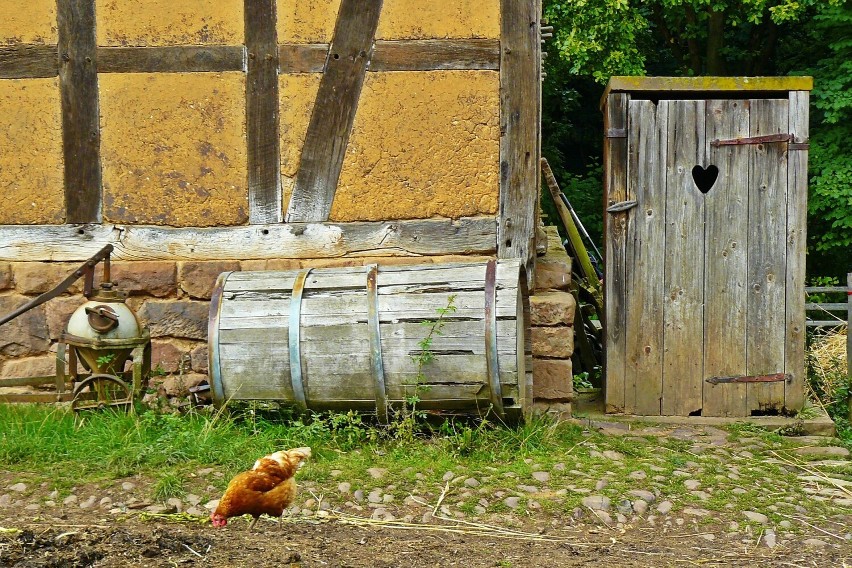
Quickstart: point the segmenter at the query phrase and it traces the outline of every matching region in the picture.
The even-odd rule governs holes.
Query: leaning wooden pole
[[[542,172],[556,208],[565,228],[570,243],[581,269],[582,275],[596,291],[600,289],[600,281],[595,271],[578,229],[569,211],[560,197],[561,192],[556,179],[546,158],[541,158],[541,164]]]

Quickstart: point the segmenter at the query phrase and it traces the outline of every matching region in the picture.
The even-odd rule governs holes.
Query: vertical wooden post
[[[249,222],[253,224],[280,223],[283,219],[279,150],[278,69],[278,55],[276,21],[276,0],[245,0],[244,6],[245,18],[245,41],[247,54],[246,101],[247,158],[249,201]]]
[[[788,149],[786,253],[787,257],[786,276],[786,329],[784,371],[792,376],[792,382],[785,386],[784,407],[791,412],[797,412],[805,406],[805,363],[804,359],[806,322],[805,317],[805,272],[807,204],[807,173],[809,129],[808,123],[809,91],[790,91],[789,96],[789,133],[793,136]]]
[[[625,407],[625,364],[626,346],[625,342],[626,244],[627,212],[604,216],[606,241],[605,250],[604,300],[605,306],[605,396],[606,412],[611,413],[623,412]],[[618,202],[625,201],[627,196],[627,140],[626,135],[629,95],[625,93],[612,93],[607,97],[604,120],[604,128],[606,135],[604,142],[604,192],[605,208]]]
[[[540,33],[540,9],[538,0],[501,0],[500,108],[500,207],[498,225],[498,258],[519,258],[525,264],[530,290],[534,279],[535,249],[534,243],[540,181],[539,167],[540,97],[541,90],[540,69],[541,56]]]
[[[846,351],[847,373],[849,389],[848,400],[848,419],[852,423],[852,273],[847,273],[847,340]]]
[[[81,223],[100,222],[102,194],[99,149],[99,116],[95,24],[95,0],[62,0],[57,2],[58,48],[60,63],[59,71],[62,113],[66,216],[66,223]]]

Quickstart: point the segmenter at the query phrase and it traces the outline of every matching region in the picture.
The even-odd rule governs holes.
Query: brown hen
[[[295,472],[311,454],[311,448],[304,447],[283,451],[278,451],[257,460],[251,470],[240,473],[231,480],[215,511],[210,516],[214,528],[226,526],[228,518],[248,514],[254,517],[249,529],[253,528],[260,515],[265,514],[276,517],[281,517],[284,511],[292,502],[296,494]]]

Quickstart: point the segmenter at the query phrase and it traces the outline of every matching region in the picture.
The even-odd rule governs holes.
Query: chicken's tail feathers
[[[290,465],[298,467],[302,465],[302,462],[311,456],[311,448],[307,447],[301,447],[296,449],[278,451],[264,457],[264,458],[277,462],[280,466]],[[261,460],[257,460],[253,469],[259,469],[261,462]]]

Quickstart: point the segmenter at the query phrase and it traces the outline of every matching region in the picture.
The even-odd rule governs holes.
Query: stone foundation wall
[[[573,397],[573,378],[571,358],[574,350],[574,318],[576,307],[575,299],[569,288],[571,281],[571,260],[561,243],[561,239],[555,227],[546,227],[547,249],[544,255],[538,257],[536,265],[536,287],[530,298],[533,360],[533,391],[536,408],[543,411],[552,411],[570,414]]]
[[[175,262],[163,261],[112,262],[111,277],[118,287],[129,294],[128,304],[150,330],[152,339],[152,364],[155,371],[154,384],[161,376],[181,374],[186,386],[205,378],[208,370],[207,333],[209,302],[217,276],[224,271],[288,270],[309,267],[338,267],[371,264],[411,264],[484,261],[486,257],[460,256],[437,256],[433,257],[376,257],[299,260],[290,259],[238,261]],[[572,398],[571,359],[573,343],[574,298],[567,290],[570,280],[571,261],[559,244],[558,235],[550,231],[548,253],[538,259],[536,290],[531,297],[532,340],[534,359],[534,397],[546,409],[564,410]],[[81,279],[67,293],[32,310],[0,328],[0,378],[47,376],[54,375],[56,344],[70,316],[84,302]],[[21,262],[17,263],[0,263],[0,316],[9,313],[40,294],[49,290],[80,265],[76,263]]]

